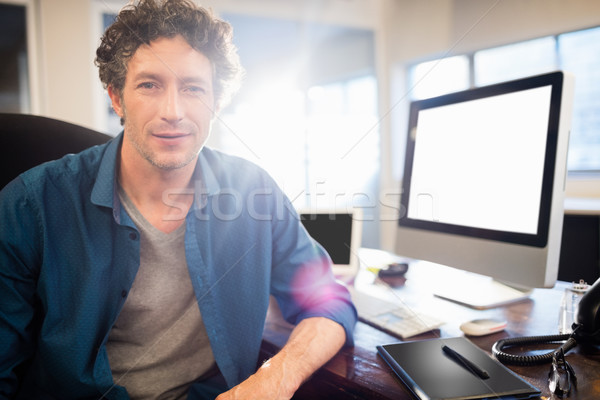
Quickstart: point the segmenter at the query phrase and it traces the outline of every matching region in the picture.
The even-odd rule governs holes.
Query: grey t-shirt
[[[146,220],[119,185],[119,196],[124,207],[140,231],[140,266],[132,287],[121,312],[109,335],[107,346],[108,356],[115,384],[125,387],[132,399],[173,399],[186,398],[189,386],[212,369],[215,362],[192,285],[187,266],[184,241],[185,223],[172,233],[164,233],[153,226]]]

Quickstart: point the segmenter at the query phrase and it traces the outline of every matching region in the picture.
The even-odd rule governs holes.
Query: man
[[[227,97],[228,87],[240,74],[229,26],[187,0],[141,0],[136,6],[127,6],[104,35],[95,60],[114,107],[124,126],[124,132],[109,143],[30,170],[9,184],[0,194],[0,294],[0,398],[76,399],[176,398],[289,399],[302,382],[346,344],[351,345],[356,314],[346,289],[334,282],[328,256],[304,231],[287,198],[263,171],[248,162],[204,148],[214,116]],[[259,347],[270,294],[276,298],[285,317],[296,326],[282,351],[257,369]]]

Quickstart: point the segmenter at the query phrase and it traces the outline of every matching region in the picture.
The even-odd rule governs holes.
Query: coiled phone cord
[[[553,356],[556,352],[561,350],[565,353],[577,346],[577,342],[575,338],[575,330],[573,333],[541,336],[536,336],[513,338],[508,338],[499,340],[493,345],[492,350],[493,355],[500,361],[504,363],[518,365],[534,365],[548,363],[552,361]],[[538,355],[516,355],[507,353],[503,351],[504,348],[519,345],[525,345],[564,342],[559,348],[558,348],[547,353]]]

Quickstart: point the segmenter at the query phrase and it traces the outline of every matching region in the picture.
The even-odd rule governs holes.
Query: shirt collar
[[[112,208],[116,219],[119,220],[120,204],[116,187],[117,179],[117,163],[120,152],[119,151],[123,138],[123,131],[119,135],[109,142],[101,160],[99,169],[93,189],[91,199],[93,204],[110,208]],[[218,194],[221,190],[220,185],[218,181],[213,167],[205,154],[211,150],[204,148],[199,155],[193,177],[196,196],[203,198]],[[206,204],[205,200],[199,198],[194,202],[196,208],[202,208]]]
[[[195,184],[199,184],[202,189],[202,193],[211,196],[219,194],[221,190],[220,184],[216,176],[213,166],[206,156],[206,153],[210,152],[211,150],[205,147],[200,151],[193,179],[195,180]]]
[[[118,203],[118,198],[115,185],[116,181],[117,159],[123,138],[123,131],[118,136],[108,142],[107,147],[102,157],[94,186],[92,190],[92,194],[91,199],[92,203],[101,206],[112,208]],[[114,202],[116,198],[117,203]]]

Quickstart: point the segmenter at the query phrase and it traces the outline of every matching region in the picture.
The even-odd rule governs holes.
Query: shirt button
[[[138,236],[137,233],[133,232],[130,232],[129,234],[129,238],[132,240],[137,240]]]
[[[122,290],[121,295],[124,299],[127,295],[127,291],[126,290]]]

